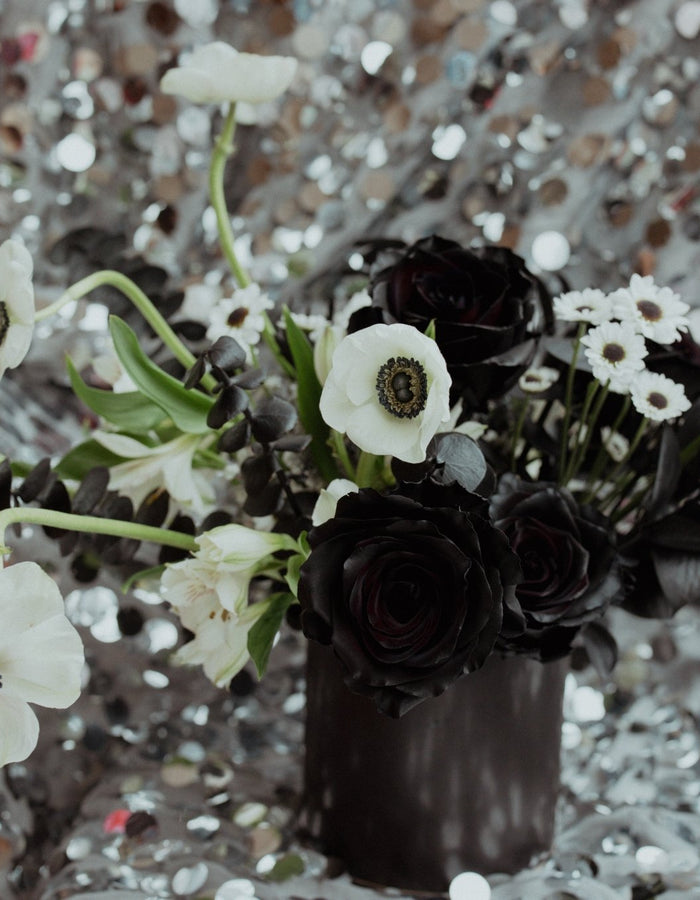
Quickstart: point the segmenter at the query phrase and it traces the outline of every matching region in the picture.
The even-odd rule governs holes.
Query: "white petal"
[[[127,459],[136,459],[147,456],[151,456],[163,451],[163,445],[151,447],[125,435],[97,430],[91,436],[104,447],[117,455]]]
[[[161,79],[160,88],[165,94],[173,94],[182,96],[194,103],[206,103],[215,102],[219,97],[219,92],[209,73],[191,68],[182,67],[168,70]]]
[[[36,716],[27,703],[19,699],[4,696],[0,690],[0,767],[9,763],[23,761],[29,756],[36,746],[39,732],[39,724]]]
[[[367,404],[353,411],[347,419],[346,430],[347,435],[361,450],[378,455],[388,454],[409,463],[422,462],[425,458],[425,447],[421,447],[419,428],[413,419],[399,419],[384,410],[377,404]]]
[[[33,325],[25,325],[16,323],[10,325],[5,335],[4,340],[0,346],[0,366],[3,370],[7,368],[15,368],[23,361],[30,347],[33,333]]]
[[[0,619],[2,623],[0,634],[0,653],[4,647],[12,647],[25,632],[44,620],[64,613],[64,602],[56,582],[34,562],[20,562],[0,569]]]
[[[25,246],[19,241],[13,239],[9,239],[0,244],[0,270],[12,263],[19,265],[28,278],[31,278],[33,271],[33,258]]]

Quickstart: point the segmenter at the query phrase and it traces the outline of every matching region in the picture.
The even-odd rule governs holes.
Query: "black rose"
[[[372,697],[381,711],[397,718],[422,700],[441,693],[458,677],[481,666],[492,650],[502,622],[504,604],[514,602],[514,588],[520,569],[504,535],[488,523],[486,502],[454,485],[449,487],[427,483],[410,487],[411,496],[400,494],[382,495],[368,488],[340,499],[334,518],[308,532],[311,554],[302,567],[298,593],[302,608],[302,627],[306,636],[331,645],[343,668],[349,689]]]
[[[522,259],[506,248],[490,247],[468,250],[453,242],[433,235],[397,252],[393,263],[373,274],[369,289],[374,303],[397,321],[410,324],[424,332],[434,320],[436,341],[446,361],[453,383],[454,397],[462,396],[467,409],[482,407],[487,399],[499,396],[512,385],[532,359],[537,334],[545,325],[552,326],[551,298],[542,284],[527,269]],[[363,312],[364,319],[352,325],[368,324],[377,309]]]
[[[521,563],[523,578],[515,592],[526,623],[525,633],[518,633],[520,621],[514,618],[511,624],[507,610],[499,645],[504,649],[548,660],[566,655],[581,626],[599,618],[620,588],[616,565],[616,553],[605,520],[591,509],[579,507],[569,491],[547,482],[532,483],[521,480],[509,473],[500,479],[498,492],[491,498],[491,512],[494,523],[505,532]]]

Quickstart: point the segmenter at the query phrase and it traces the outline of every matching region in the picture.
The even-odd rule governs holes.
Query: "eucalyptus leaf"
[[[74,393],[83,403],[100,416],[119,427],[132,429],[138,431],[148,430],[158,425],[165,417],[163,409],[139,392],[132,391],[121,393],[89,387],[81,378],[69,357],[66,362],[69,377]]]
[[[154,403],[167,413],[180,430],[187,433],[200,434],[208,431],[207,416],[213,404],[213,400],[197,390],[188,390],[175,378],[169,375],[151,361],[143,352],[134,333],[125,322],[113,315],[110,319],[110,330],[117,355],[124,368],[141,391]]]
[[[251,628],[248,634],[247,644],[248,650],[253,661],[259,678],[263,676],[266,670],[274,640],[282,623],[285,613],[289,606],[296,602],[291,593],[274,593],[266,601],[267,609],[260,617]]]
[[[435,460],[443,466],[439,479],[444,483],[456,482],[465,489],[469,491],[475,491],[484,481],[488,474],[488,466],[482,452],[477,443],[467,436],[457,432],[451,432],[436,436],[434,446]]]

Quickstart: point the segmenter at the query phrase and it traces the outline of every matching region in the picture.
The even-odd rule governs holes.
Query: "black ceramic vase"
[[[360,880],[412,890],[445,891],[453,877],[463,871],[514,873],[527,865],[533,855],[549,849],[553,835],[555,810],[559,786],[563,688],[569,660],[544,665],[524,658],[492,656],[482,670],[462,678],[441,696],[424,702],[397,720],[379,714],[371,700],[351,693],[342,681],[339,665],[329,649],[309,641],[308,653],[305,782],[302,822],[326,854],[342,859],[351,875]]]

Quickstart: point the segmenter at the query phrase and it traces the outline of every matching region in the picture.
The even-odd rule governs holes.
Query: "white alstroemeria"
[[[559,377],[559,371],[553,368],[544,366],[527,369],[520,377],[518,384],[521,390],[526,393],[541,393],[546,391],[555,384]]]
[[[274,304],[256,283],[236,290],[232,297],[222,299],[211,311],[209,317],[209,326],[206,333],[207,339],[213,342],[223,335],[233,337],[247,353],[248,362],[252,361],[251,348],[259,343],[265,324],[264,312],[273,308]]]
[[[660,344],[670,344],[680,339],[681,333],[688,331],[688,320],[686,315],[690,308],[670,287],[660,287],[655,284],[652,276],[642,276],[633,274],[628,288],[618,289],[611,297],[615,315],[624,321],[631,321],[644,336]]]
[[[182,65],[168,70],[161,79],[160,86],[163,93],[180,95],[195,103],[214,103],[243,101],[249,103],[259,103],[274,99],[286,91],[294,78],[298,63],[294,57],[268,56],[239,52],[227,43],[218,41],[196,47]]]
[[[630,395],[636,410],[649,419],[658,422],[665,421],[676,418],[689,409],[691,405],[687,397],[683,386],[662,374],[646,371],[639,374],[632,383],[630,389]]]
[[[591,366],[594,377],[604,384],[611,381],[610,389],[620,393],[624,391],[629,383],[644,367],[644,361],[647,351],[644,339],[629,322],[605,322],[591,329],[582,337],[581,342],[585,349],[585,354]]]
[[[233,614],[218,603],[214,597],[204,597],[184,615],[179,614],[183,625],[194,633],[194,638],[178,649],[171,659],[178,665],[201,665],[207,677],[219,687],[226,687],[234,676],[243,668],[250,658],[247,646],[248,634],[251,628],[269,606],[268,601],[263,601],[248,606],[239,613]]]
[[[613,431],[608,425],[601,428],[601,435],[603,446],[614,462],[621,462],[627,455],[629,451],[629,441],[624,435],[617,431]]]
[[[0,766],[26,759],[36,746],[39,729],[38,720],[28,703],[54,708],[66,708],[76,701],[80,693],[84,654],[82,642],[76,630],[66,617],[62,597],[55,581],[34,562],[21,562],[0,570],[0,735]]]
[[[343,336],[344,332],[338,327],[334,325],[327,325],[325,329],[315,343],[313,347],[313,360],[315,373],[321,385],[324,385],[332,366],[333,355]]]
[[[165,488],[174,501],[198,513],[204,512],[214,499],[212,487],[201,473],[193,469],[193,458],[197,450],[213,439],[212,435],[203,435],[184,434],[163,444],[150,446],[126,435],[98,430],[91,437],[107,449],[126,460],[111,467],[109,488],[128,496],[137,507],[154,489]]]
[[[16,240],[9,239],[0,244],[0,378],[7,368],[16,368],[25,357],[30,347],[33,332],[35,312],[34,292],[32,283],[33,265],[32,257],[22,243]]]
[[[336,348],[331,369],[321,394],[320,409],[324,421],[338,432],[345,433],[361,450],[378,455],[390,454],[406,462],[417,463],[425,459],[427,445],[443,423],[450,419],[449,393],[451,382],[444,360],[435,342],[411,326],[402,324],[385,325],[377,324],[346,336]]]
[[[602,291],[598,289],[586,288],[582,290],[571,291],[554,298],[554,311],[557,318],[563,321],[578,322],[586,322],[597,325],[610,320],[612,316],[612,306],[610,298]]]
[[[332,480],[327,487],[321,490],[318,498],[312,512],[312,522],[313,526],[317,526],[325,522],[334,517],[338,501],[343,497],[350,493],[354,493],[359,491],[358,484],[348,479],[338,478]]]

